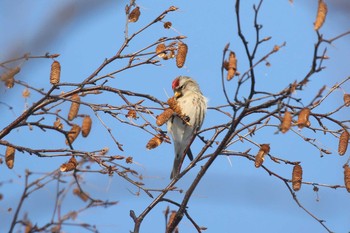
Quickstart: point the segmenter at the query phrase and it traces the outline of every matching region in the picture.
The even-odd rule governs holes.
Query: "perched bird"
[[[188,119],[187,125],[180,117],[175,114],[171,117],[167,123],[167,127],[168,131],[171,135],[173,140],[175,153],[175,157],[173,167],[170,178],[177,176],[180,171],[181,165],[186,154],[186,152],[191,161],[194,158],[190,149],[190,145],[194,139],[196,133],[201,127],[203,123],[207,107],[207,101],[201,92],[199,86],[196,81],[189,77],[185,76],[178,76],[172,83],[172,88],[174,92],[174,96],[177,101],[178,105],[181,109],[182,114]]]

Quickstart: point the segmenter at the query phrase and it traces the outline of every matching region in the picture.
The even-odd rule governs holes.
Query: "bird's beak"
[[[179,98],[181,95],[182,97],[182,95],[181,91],[177,90],[174,92],[174,94],[175,98]]]

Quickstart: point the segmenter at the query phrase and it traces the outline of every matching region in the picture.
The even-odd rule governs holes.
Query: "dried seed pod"
[[[9,70],[9,71],[5,73],[1,76],[1,80],[4,82],[6,87],[8,88],[12,88],[14,85],[14,76],[20,72],[20,67],[18,66],[14,68]]]
[[[89,134],[91,129],[92,123],[91,117],[89,116],[85,116],[83,120],[81,130],[82,128],[82,135],[83,137],[87,137]]]
[[[10,146],[7,146],[5,154],[5,158],[6,164],[9,169],[12,169],[14,165],[15,152],[15,148]]]
[[[62,130],[63,129],[63,125],[60,120],[61,119],[57,117],[55,123],[54,121],[54,126],[57,130],[58,129]]]
[[[280,127],[281,132],[284,133],[285,133],[290,129],[292,121],[292,114],[288,111],[286,110],[281,124]]]
[[[82,200],[85,202],[89,200],[89,196],[84,192],[83,192],[78,188],[76,188],[73,190],[73,194],[77,196]]]
[[[141,13],[139,7],[135,7],[137,8],[134,8],[131,12],[128,17],[128,21],[131,22],[137,22]]]
[[[340,136],[339,141],[338,151],[339,155],[344,155],[346,152],[348,146],[349,140],[349,134],[347,130],[344,130]]]
[[[170,109],[172,109],[176,114],[181,115],[182,115],[181,107],[179,106],[177,101],[175,97],[172,97],[168,99],[167,102],[169,105]]]
[[[24,98],[28,98],[30,96],[30,92],[28,88],[26,87],[22,92],[22,97]]]
[[[292,180],[292,187],[294,191],[296,191],[300,190],[302,182],[302,167],[298,164],[297,164],[293,167]]]
[[[156,123],[158,126],[162,126],[165,123],[170,119],[174,112],[172,109],[168,108],[166,109],[165,110],[165,111],[158,116],[157,117]]]
[[[166,48],[166,47],[164,43],[159,43],[161,44],[158,44],[156,48],[156,53],[159,55],[157,56],[164,59],[168,56],[166,56],[166,52],[162,52],[167,49]]]
[[[69,163],[65,163],[60,166],[60,171],[63,172],[68,172],[73,170],[77,168],[75,167],[77,167],[78,163],[74,156],[72,156],[68,162]]]
[[[172,25],[172,23],[168,21],[167,23],[166,21],[163,25],[165,29],[170,29]]]
[[[319,30],[322,26],[325,21],[328,9],[326,3],[325,4],[324,0],[319,0],[318,3],[318,9],[315,23],[314,24],[314,30]]]
[[[307,127],[309,127],[311,124],[309,120],[309,116],[311,111],[310,110],[309,108],[303,108],[300,112],[298,118],[297,124],[300,129],[306,126]]]
[[[345,164],[347,165],[344,165],[344,180],[345,186],[348,192],[350,193],[350,170],[349,165]]]
[[[231,51],[229,57],[229,59],[226,66],[228,71],[227,78],[228,82],[229,81],[235,76],[237,68],[237,61],[235,53]]]
[[[137,114],[135,110],[129,110],[126,116],[128,118],[137,119]]]
[[[159,146],[163,141],[163,136],[160,134],[157,135],[151,139],[149,141],[146,146],[147,149],[150,150],[155,148]]]
[[[344,94],[343,98],[345,106],[348,107],[350,106],[350,94]]]
[[[50,83],[53,85],[55,85],[59,83],[60,81],[60,77],[61,67],[59,62],[58,61],[54,61],[51,66],[50,79]]]
[[[176,64],[178,68],[182,68],[184,65],[186,58],[188,50],[188,46],[184,43],[183,42],[179,42],[178,45],[178,51],[176,57]]]
[[[74,141],[78,136],[81,130],[80,126],[76,124],[73,124],[72,128],[71,129],[68,133],[68,135],[69,143],[66,139],[66,144],[68,145],[73,143]]]
[[[255,167],[258,168],[263,164],[264,160],[264,156],[269,153],[270,149],[270,148],[269,144],[261,144],[260,147],[260,149],[257,154],[255,158]]]
[[[70,109],[68,115],[68,120],[71,121],[77,116],[79,110],[80,104],[80,98],[78,94],[76,94],[78,93],[74,94],[71,98],[72,101]]]

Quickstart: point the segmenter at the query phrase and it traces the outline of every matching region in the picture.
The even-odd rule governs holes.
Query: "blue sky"
[[[35,2],[5,0],[0,5],[0,27],[5,32],[0,38],[0,56],[1,62],[16,54],[29,52],[33,55],[42,55],[48,52],[61,54],[59,58],[62,68],[62,82],[79,82],[92,73],[105,59],[114,55],[123,42],[125,21],[124,8],[127,1],[49,1],[40,0]],[[244,73],[248,68],[242,44],[237,36],[233,1],[223,1],[219,3],[151,0],[137,2],[142,12],[139,22],[129,25],[129,32],[133,33],[172,5],[179,7],[178,11],[167,15],[166,20],[172,21],[174,30],[164,30],[161,24],[155,25],[133,41],[127,51],[140,49],[164,36],[186,35],[189,52],[184,69],[178,69],[173,61],[164,61],[160,67],[143,66],[122,73],[108,83],[109,85],[142,93],[148,93],[165,101],[171,93],[171,80],[179,75],[188,75],[197,80],[211,107],[226,104],[221,86],[220,68],[223,48],[228,42],[238,57],[238,70]],[[326,232],[322,226],[297,206],[284,184],[261,169],[256,169],[251,161],[235,157],[229,159],[222,157],[217,159],[195,191],[189,203],[189,212],[198,224],[208,228],[207,232]],[[305,76],[311,64],[313,47],[317,37],[313,27],[317,6],[317,0],[304,2],[265,1],[260,12],[259,22],[264,25],[260,37],[272,36],[271,40],[262,45],[257,57],[263,56],[275,46],[286,42],[286,46],[268,59],[271,66],[260,65],[256,70],[258,90],[274,92]],[[119,151],[111,139],[95,118],[91,136],[87,139],[77,138],[76,147],[94,151],[109,146],[109,153],[132,156],[135,162],[131,167],[142,173],[146,186],[160,189],[168,185],[173,156],[172,144],[164,144],[154,150],[148,151],[144,147],[151,136],[102,115],[103,119],[108,123],[116,137],[124,146],[124,152]],[[256,143],[271,143],[271,154],[295,161],[301,161],[304,169],[304,181],[326,184],[343,184],[343,165],[349,157],[348,153],[341,157],[337,155],[337,139],[319,134],[319,143],[334,153],[321,158],[319,151],[290,132],[284,135],[274,133],[276,129],[264,129],[257,133],[253,139]],[[130,208],[138,214],[153,200],[143,193],[139,196],[129,193],[138,191],[116,175],[112,177],[94,174],[83,174],[85,190],[98,198],[119,201],[119,205],[109,208],[94,208],[79,215],[76,222],[88,222],[96,225],[101,232],[129,232],[134,227],[129,214]],[[15,168],[9,171],[3,163],[0,167],[2,180],[11,180],[13,183],[2,183],[0,191],[5,197],[0,202],[0,232],[6,232],[14,212],[7,209],[16,208],[23,186],[24,169],[40,172],[52,171],[65,162],[66,158],[41,159],[17,152]],[[301,203],[316,216],[325,220],[328,227],[335,232],[350,232],[349,195],[344,189],[336,190],[321,187],[317,195],[310,186],[304,185],[297,194]],[[304,92],[296,92],[295,97],[304,99],[307,104],[324,84],[328,91],[333,85],[349,76],[348,56],[350,49],[349,36],[336,41],[333,45],[328,46],[327,54],[331,58],[323,64],[328,68],[313,77]],[[28,211],[30,220],[42,225],[50,219],[54,207],[55,188],[53,184],[29,197],[20,215]],[[4,139],[19,145],[40,148],[53,146],[64,147],[64,140],[56,134],[44,133],[37,129],[30,131],[24,128],[14,131]],[[51,59],[33,59],[24,63],[18,78],[36,87],[48,89]],[[346,13],[346,1],[328,2],[329,12],[326,23],[320,31],[328,39],[347,31],[350,19]],[[17,85],[11,90],[0,87],[0,100],[14,107],[12,111],[0,104],[2,116],[1,129],[23,112],[26,104],[21,95],[23,88]],[[163,212],[168,204],[162,202],[144,220],[141,232],[163,232],[164,226]],[[241,3],[243,31],[252,45],[254,37],[252,4],[259,2],[250,0]],[[317,111],[326,112],[334,109],[342,103],[342,91],[337,89]],[[203,128],[228,121],[227,118],[209,109]],[[267,159],[265,164],[283,176],[290,177],[291,166],[277,165]],[[71,195],[62,205],[65,211],[83,207],[83,203]],[[201,166],[197,166],[176,185],[186,190]],[[115,96],[109,95],[90,100],[117,105],[123,102]],[[234,144],[233,149],[243,151],[249,148],[257,152],[257,148],[246,142]],[[190,222],[185,219],[180,225],[180,232],[195,232]],[[100,73],[105,74],[119,68],[123,64],[115,62]],[[198,152],[203,144],[197,139],[192,146],[192,151]],[[171,193],[168,197],[180,202],[183,194]],[[230,93],[234,93],[235,84],[235,80],[227,83]],[[27,101],[29,106],[39,98],[33,93]],[[345,119],[350,110],[344,109],[337,117]],[[317,137],[309,130],[303,128],[302,133],[310,137]],[[82,113],[94,115],[88,108],[81,108]],[[65,232],[76,232],[76,228],[67,227]],[[350,84],[344,84],[344,91],[350,92]],[[54,21],[57,12],[62,16],[60,21]],[[62,107],[62,112],[68,112],[68,103]],[[155,105],[146,100],[145,104]]]

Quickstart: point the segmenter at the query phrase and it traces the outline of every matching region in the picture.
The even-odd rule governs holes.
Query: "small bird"
[[[179,76],[173,80],[172,84],[172,88],[174,92],[174,96],[178,104],[181,109],[182,114],[189,120],[187,125],[180,117],[175,114],[171,117],[167,123],[167,127],[168,131],[171,135],[173,140],[175,153],[175,157],[173,167],[170,178],[172,179],[178,175],[180,171],[181,165],[186,154],[187,154],[191,161],[194,158],[190,149],[190,145],[194,139],[196,133],[201,127],[203,123],[206,112],[207,106],[207,99],[203,95],[196,81],[189,77],[185,76]]]

